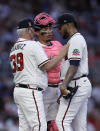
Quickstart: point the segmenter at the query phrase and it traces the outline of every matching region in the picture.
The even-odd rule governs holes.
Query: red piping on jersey
[[[80,60],[80,58],[75,57],[77,58],[73,57],[68,59],[69,60]]]
[[[72,98],[69,100],[69,101],[68,105],[63,118],[62,121],[62,125],[63,131],[65,131],[63,123],[66,115],[68,111]]]
[[[38,65],[39,68],[50,60],[51,59],[48,59],[42,62],[42,63]]]
[[[62,125],[63,131],[65,131],[64,127],[63,122],[68,111],[72,98],[69,100],[69,102],[66,110],[62,121]],[[76,86],[76,80],[75,82],[75,88]]]
[[[36,107],[38,117],[39,127],[39,131],[40,131],[41,124],[39,116],[39,112],[38,107],[34,93],[34,89],[33,91],[33,95],[32,93],[33,97]],[[33,131],[33,129],[31,130]]]

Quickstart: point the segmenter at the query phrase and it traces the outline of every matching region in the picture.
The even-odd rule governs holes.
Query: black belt
[[[87,77],[87,75],[82,75],[82,76],[72,79],[73,80],[77,80],[83,77]]]
[[[43,90],[43,89],[39,87],[33,88],[29,88],[31,87],[27,84],[16,84],[16,87],[18,87],[30,89],[41,91]]]
[[[52,87],[57,88],[58,86],[58,84],[48,84],[49,87]]]

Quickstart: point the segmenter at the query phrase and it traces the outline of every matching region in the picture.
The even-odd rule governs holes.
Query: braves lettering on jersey
[[[42,48],[37,42],[29,40],[21,39],[20,38],[16,44],[15,44],[11,50],[10,57],[11,65],[14,76],[14,82],[15,84],[19,83],[23,84],[27,84],[39,86],[41,87],[41,86],[45,88],[46,86],[47,88],[47,82],[48,84],[46,72],[47,71],[43,71],[38,68],[41,67],[44,63],[48,62],[48,59],[43,49]]]

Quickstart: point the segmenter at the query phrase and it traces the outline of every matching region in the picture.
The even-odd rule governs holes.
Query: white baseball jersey
[[[87,47],[86,42],[84,38],[80,33],[75,33],[77,34],[74,34],[68,42],[70,44],[68,52],[68,60],[64,61],[64,59],[61,66],[61,75],[60,79],[63,80],[68,69],[70,65],[69,61],[72,60],[80,60],[80,64],[78,68],[77,72],[74,77],[75,78],[82,76],[83,74],[88,75],[88,58]]]
[[[14,77],[14,83],[17,84],[17,83],[24,84],[28,84],[38,86],[45,88],[46,88],[48,84],[46,71],[43,71],[38,68],[44,64],[44,63],[48,62],[48,59],[44,51],[40,45],[35,41],[27,40],[20,38],[16,44],[15,44],[11,50],[10,55],[10,57],[11,65]]]
[[[91,90],[92,90],[90,81],[89,80],[87,77],[82,77],[80,76],[87,75],[88,73],[88,58],[87,47],[86,42],[84,38],[80,33],[77,33],[73,35],[68,42],[70,44],[68,52],[68,58],[65,62],[63,59],[63,62],[61,66],[61,78],[59,79],[64,79],[70,65],[70,60],[80,60],[80,65],[79,63],[78,69],[74,77],[75,78],[76,78],[80,77],[79,79],[73,80],[70,82],[68,86],[75,88],[76,88],[77,85],[79,87],[75,95],[70,99],[66,100],[62,97],[60,101],[60,104],[56,119],[56,121],[59,131],[87,131],[87,124],[86,120],[87,116],[87,107],[88,99],[91,95]]]

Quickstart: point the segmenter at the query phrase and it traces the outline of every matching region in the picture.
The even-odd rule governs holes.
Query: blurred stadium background
[[[80,32],[83,34],[87,41],[89,54],[89,68],[90,72],[89,77],[91,81],[93,88],[92,96],[90,100],[89,99],[88,112],[88,131],[100,131],[100,94],[99,96],[100,90],[100,0],[0,0],[0,131],[18,131],[18,119],[16,106],[13,101],[13,87],[14,87],[12,74],[9,61],[9,55],[10,49],[15,41],[17,39],[15,26],[17,22],[18,21],[22,18],[27,17],[25,16],[31,17],[35,15],[37,13],[41,11],[44,11],[48,13],[53,17],[56,19],[57,16],[62,12],[73,12],[77,18]],[[56,37],[63,45],[65,41],[63,41],[55,29],[54,33]]]

